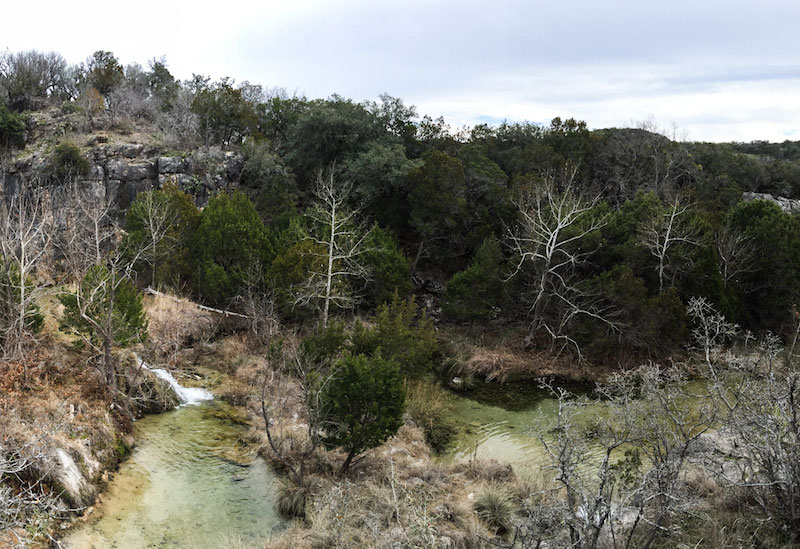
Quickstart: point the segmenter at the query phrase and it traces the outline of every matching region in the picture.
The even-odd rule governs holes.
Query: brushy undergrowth
[[[413,422],[424,430],[426,441],[436,453],[442,453],[446,450],[456,433],[456,429],[451,420],[448,419],[452,413],[452,409],[447,392],[434,382],[427,380],[415,380],[407,382],[407,391],[406,412]]]

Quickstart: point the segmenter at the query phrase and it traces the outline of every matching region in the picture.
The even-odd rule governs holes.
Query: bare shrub
[[[199,143],[200,138],[198,117],[192,109],[193,93],[180,87],[169,111],[160,111],[156,118],[156,123],[163,133],[166,144],[176,146],[191,146]]]

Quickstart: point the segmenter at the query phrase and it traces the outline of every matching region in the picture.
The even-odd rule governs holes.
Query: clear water
[[[495,460],[501,463],[510,464],[519,472],[535,472],[548,462],[543,445],[534,433],[534,426],[539,422],[554,418],[557,411],[557,400],[548,392],[533,384],[522,383],[510,385],[486,384],[480,383],[475,388],[464,393],[449,395],[452,413],[450,418],[455,424],[458,433],[448,451],[449,457],[458,461],[468,461],[472,459]],[[588,418],[603,411],[598,407],[587,407],[582,414]],[[576,387],[574,393],[585,393],[586,388]]]
[[[278,482],[266,463],[238,441],[243,428],[229,420],[229,406],[221,402],[206,401],[193,406],[184,406],[167,413],[143,418],[135,423],[136,447],[114,476],[89,520],[62,541],[63,546],[70,549],[109,548],[131,549],[161,547],[178,548],[214,548],[232,545],[254,546],[282,525],[274,506]]]
[[[541,389],[534,383],[520,383],[506,385],[479,383],[475,389],[460,394],[450,393],[451,412],[450,417],[457,429],[457,434],[446,456],[457,461],[466,462],[473,458],[496,461],[513,466],[518,475],[540,474],[552,462],[534,429],[537,423],[546,425],[555,418],[558,411],[558,400],[547,390]],[[589,427],[595,422],[606,418],[610,410],[601,402],[590,400],[580,410],[575,419],[577,423]],[[702,404],[705,387],[701,381],[691,381],[683,384],[683,389],[697,396],[685,398],[686,408],[691,411]],[[584,466],[587,472],[599,464],[603,456],[604,448],[589,441]],[[577,398],[584,398],[590,391],[588,386],[565,386]],[[621,457],[627,447],[622,447],[612,457],[612,462]]]

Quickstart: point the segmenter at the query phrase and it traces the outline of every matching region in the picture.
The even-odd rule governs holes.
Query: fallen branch
[[[145,294],[160,296],[179,302],[188,302],[195,306],[201,310],[221,314],[226,317],[231,316],[238,317],[247,319],[251,317],[246,315],[230,311],[213,308],[195,303],[187,300],[166,294],[149,287],[145,289]]]

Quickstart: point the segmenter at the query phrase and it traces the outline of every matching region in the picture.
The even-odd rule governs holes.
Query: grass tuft
[[[479,518],[488,526],[493,529],[499,534],[503,534],[511,530],[513,517],[515,511],[515,507],[512,495],[505,489],[490,485],[475,498],[474,509]]]

